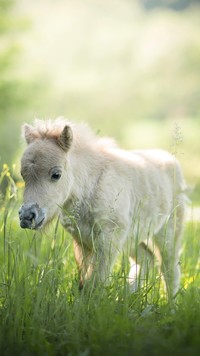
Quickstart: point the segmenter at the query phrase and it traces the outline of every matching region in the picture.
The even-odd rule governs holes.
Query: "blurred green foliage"
[[[16,64],[20,52],[20,48],[13,37],[13,33],[18,30],[19,30],[20,24],[15,21],[14,17],[11,13],[14,5],[14,1],[10,1],[0,0],[0,38],[1,42],[0,53],[0,160],[0,166],[7,161],[10,163],[11,158],[17,142],[20,142],[16,136],[17,123],[13,119],[14,113],[19,112],[21,107],[25,104],[27,100],[25,83],[15,78],[13,71],[16,70]]]
[[[20,58],[23,52],[21,44],[19,40],[21,33],[29,28],[29,23],[28,19],[15,17],[15,0],[0,0],[0,80],[0,169],[4,163],[10,164],[14,158],[20,142],[20,122],[23,122],[25,116],[30,102],[34,102],[35,98],[32,94],[35,89],[41,85],[32,78],[22,78],[18,72],[19,68]]]
[[[24,121],[32,122],[34,117],[45,118],[53,118],[57,116],[64,116],[73,120],[88,122],[96,132],[116,138],[120,145],[128,149],[156,147],[172,150],[176,147],[178,156],[182,163],[187,180],[192,187],[200,183],[199,141],[200,119],[200,51],[199,30],[200,2],[193,0],[153,0],[149,1],[143,0],[134,1],[126,0],[89,0],[84,3],[80,0],[74,2],[45,0],[41,2],[21,0],[9,1],[0,0],[0,38],[1,42],[0,51],[0,151],[1,163],[19,162],[19,156],[22,149],[20,142],[20,126]],[[179,126],[182,133],[182,140],[178,145],[174,137],[174,122]]]

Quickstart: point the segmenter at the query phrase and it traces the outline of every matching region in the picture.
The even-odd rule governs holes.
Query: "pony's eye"
[[[59,167],[53,167],[55,168],[50,171],[50,175],[51,181],[57,182],[55,181],[58,181],[61,177],[61,173],[62,175],[61,169],[57,168]]]
[[[60,179],[61,175],[61,173],[53,173],[51,176],[51,180],[54,181],[56,181]]]

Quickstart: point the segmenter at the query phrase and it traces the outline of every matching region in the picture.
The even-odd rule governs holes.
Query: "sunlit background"
[[[21,138],[21,123],[32,122],[35,117],[44,118],[54,118],[58,116],[64,116],[78,122],[86,122],[101,135],[112,136],[125,148],[130,149],[135,148],[160,147],[175,153],[182,163],[189,186],[193,188],[192,198],[195,203],[200,202],[200,22],[200,1],[195,0],[69,0],[0,0],[0,165],[18,163],[23,146]]]

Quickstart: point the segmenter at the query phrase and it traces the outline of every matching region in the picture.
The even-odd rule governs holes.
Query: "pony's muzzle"
[[[35,229],[39,229],[42,225],[45,218],[45,214],[44,209],[40,208],[38,204],[36,203],[25,203],[27,204],[23,204],[19,210],[19,214],[20,224],[21,228]]]

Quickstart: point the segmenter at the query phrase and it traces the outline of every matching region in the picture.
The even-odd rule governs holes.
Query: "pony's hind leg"
[[[129,259],[130,263],[130,269],[128,279],[130,286],[130,291],[132,292],[136,292],[144,283],[148,284],[149,278],[149,271],[152,270],[153,265],[154,267],[155,258],[154,254],[146,243],[142,242],[135,248],[137,249],[130,251],[130,255]]]
[[[181,274],[180,265],[180,261],[179,261],[181,249],[181,239],[183,227],[184,213],[184,205],[180,204],[170,216],[167,221],[165,225],[155,237],[155,243],[160,251],[161,259],[161,271],[163,275],[165,282],[169,301],[178,292],[180,285],[180,278]]]

